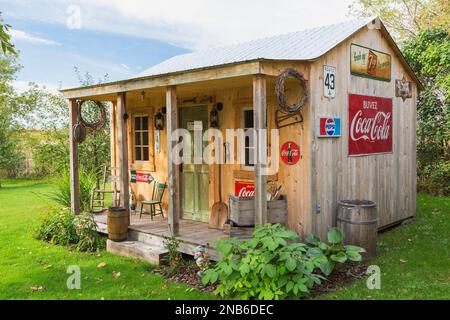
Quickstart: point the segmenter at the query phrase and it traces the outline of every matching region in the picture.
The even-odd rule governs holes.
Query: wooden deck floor
[[[225,234],[222,230],[210,229],[208,223],[190,220],[180,219],[179,234],[177,238],[180,242],[180,252],[188,254],[192,254],[193,249],[198,245],[202,245],[211,250],[211,255],[215,257],[215,243],[217,239],[225,238],[229,238],[229,235]],[[170,236],[167,220],[159,216],[151,220],[148,215],[143,215],[140,219],[138,214],[134,215],[132,213],[129,229],[129,238],[138,239],[143,242],[150,243],[161,246],[165,237]],[[94,219],[97,223],[99,232],[107,234],[107,217],[106,212],[94,215]]]

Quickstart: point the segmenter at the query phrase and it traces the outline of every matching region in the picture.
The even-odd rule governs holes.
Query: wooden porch
[[[225,234],[223,230],[211,229],[207,223],[192,220],[180,219],[180,230],[179,234],[176,238],[180,241],[179,247],[179,251],[184,254],[193,255],[193,251],[199,244],[206,248],[212,260],[216,260],[218,256],[215,249],[217,239],[229,238],[229,235]],[[156,248],[164,249],[164,239],[172,235],[168,227],[168,220],[160,217],[155,217],[153,221],[148,215],[144,215],[140,219],[138,214],[131,214],[130,225],[128,228],[128,240],[140,242]],[[107,216],[106,212],[93,215],[99,232],[107,235]]]

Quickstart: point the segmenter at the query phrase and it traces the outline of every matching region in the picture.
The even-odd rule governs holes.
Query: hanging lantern
[[[154,119],[154,125],[156,130],[163,130],[164,128],[164,116],[160,110],[155,116]]]
[[[210,127],[214,128],[218,128],[219,126],[219,110],[220,112],[223,108],[223,104],[221,103],[217,103],[211,111],[210,114]]]

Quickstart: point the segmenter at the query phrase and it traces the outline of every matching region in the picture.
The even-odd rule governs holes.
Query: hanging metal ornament
[[[307,101],[308,97],[308,92],[305,78],[301,73],[293,69],[287,69],[279,75],[277,79],[275,91],[276,91],[278,105],[283,112],[289,114],[293,114],[298,113]],[[290,78],[294,78],[300,81],[301,88],[303,89],[303,94],[299,102],[296,104],[291,105],[287,102],[284,91],[285,87],[285,80],[290,77]]]
[[[73,138],[75,142],[80,143],[84,142],[86,138],[87,134],[86,129],[81,123],[78,123],[73,126]]]
[[[78,104],[78,117],[79,123],[83,125],[86,128],[88,128],[92,130],[97,131],[104,127],[106,122],[106,110],[104,106],[101,102],[97,101],[91,101],[96,104],[99,109],[100,113],[100,119],[96,122],[91,123],[84,120],[82,116],[82,108],[83,104],[88,101],[79,101]]]

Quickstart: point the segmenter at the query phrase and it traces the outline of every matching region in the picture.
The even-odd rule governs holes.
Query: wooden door
[[[202,131],[202,136],[204,132],[208,127],[208,110],[207,106],[197,106],[195,107],[188,107],[180,108],[180,127],[188,130],[190,134],[189,139],[190,139],[191,157],[191,163],[181,165],[181,194],[183,218],[206,222],[209,221],[209,166],[206,164],[194,164],[194,130]],[[203,147],[207,146],[207,142],[202,142]]]

